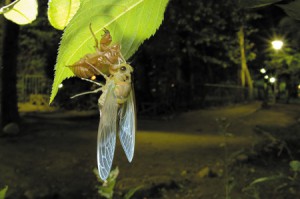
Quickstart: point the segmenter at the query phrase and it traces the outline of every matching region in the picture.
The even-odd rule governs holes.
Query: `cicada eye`
[[[123,66],[120,68],[121,72],[125,72],[127,70],[125,66]]]

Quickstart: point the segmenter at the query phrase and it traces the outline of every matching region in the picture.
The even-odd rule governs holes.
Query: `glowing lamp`
[[[260,71],[263,75],[264,74],[266,73],[266,69],[265,68],[261,68]]]
[[[280,40],[275,40],[271,42],[274,49],[276,50],[280,50],[282,48],[283,44],[284,43]]]
[[[271,77],[269,80],[270,83],[275,83],[276,82],[276,78],[275,77]]]

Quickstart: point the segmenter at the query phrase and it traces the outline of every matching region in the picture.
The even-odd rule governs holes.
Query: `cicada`
[[[99,174],[102,180],[106,180],[110,172],[114,155],[116,140],[116,135],[118,131],[120,141],[129,162],[133,160],[135,142],[136,120],[136,113],[134,93],[131,77],[133,70],[131,66],[125,62],[115,67],[116,71],[111,76],[105,77],[106,81],[105,85],[101,87],[102,93],[98,101],[100,113],[100,119],[98,131],[97,158]]]
[[[134,91],[132,84],[131,73],[133,72],[133,68],[125,61],[120,51],[118,43],[110,47],[111,37],[109,33],[106,29],[105,33],[100,42],[100,47],[98,47],[98,42],[90,27],[90,29],[96,41],[96,53],[87,55],[71,66],[75,75],[82,78],[87,81],[92,82],[100,86],[100,88],[90,92],[83,93],[73,96],[74,97],[90,93],[102,92],[98,100],[100,119],[98,130],[97,147],[97,160],[99,175],[101,179],[106,180],[110,172],[113,160],[116,143],[116,135],[119,134],[120,142],[130,163],[133,159],[135,143],[136,119],[136,113]],[[105,79],[105,84],[101,84],[85,78],[86,78],[92,75],[102,75]],[[109,66],[109,70],[104,72],[102,67],[107,65]],[[80,72],[76,73],[76,69]]]

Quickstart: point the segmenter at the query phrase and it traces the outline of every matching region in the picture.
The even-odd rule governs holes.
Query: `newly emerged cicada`
[[[134,92],[131,80],[131,74],[133,70],[129,64],[123,63],[117,66],[116,66],[116,70],[110,77],[105,77],[106,81],[105,85],[101,87],[102,93],[98,101],[100,113],[100,121],[98,131],[98,137],[97,156],[99,175],[104,181],[108,176],[111,169],[114,153],[116,142],[116,134],[118,131],[120,141],[129,162],[133,160],[135,140],[136,122],[136,116]]]
[[[95,41],[95,48],[96,52],[91,54],[87,54],[78,61],[73,64],[68,66],[77,77],[84,78],[89,78],[93,76],[100,75],[99,71],[100,72],[107,75],[111,73],[115,70],[114,66],[118,64],[126,62],[121,53],[120,46],[121,45],[117,44],[111,45],[112,38],[108,30],[104,29],[104,34],[99,43],[92,29],[90,24],[89,28],[93,37]]]
[[[96,39],[96,46],[97,52],[93,55],[87,55],[71,67],[75,68],[78,67],[85,68],[86,72],[75,73],[73,69],[73,71],[75,75],[100,86],[100,88],[90,92],[86,92],[72,97],[76,97],[84,94],[100,92],[101,90],[102,93],[98,100],[98,104],[100,113],[100,120],[98,129],[97,148],[97,160],[99,175],[101,179],[106,180],[110,172],[113,160],[116,143],[116,135],[118,132],[120,141],[129,162],[133,160],[135,142],[136,120],[136,114],[134,92],[132,84],[131,73],[133,72],[133,68],[128,64],[126,62],[122,56],[120,50],[118,50],[113,54],[115,48],[120,48],[119,45],[109,46],[111,39],[110,35],[104,35],[100,42],[100,48],[98,48]],[[98,74],[103,76],[105,79],[105,84],[101,84],[85,78],[89,77],[91,75],[98,75]],[[104,66],[108,63],[108,71],[103,72],[103,68],[98,68]],[[92,56],[99,57],[95,60],[91,59]],[[105,34],[109,32],[105,29]],[[92,35],[95,37],[91,29]],[[118,55],[120,57],[114,57]]]

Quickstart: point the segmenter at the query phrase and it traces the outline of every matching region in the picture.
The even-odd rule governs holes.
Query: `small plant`
[[[232,134],[228,133],[228,129],[230,125],[230,122],[225,118],[217,118],[216,120],[218,124],[219,129],[219,133],[223,136],[224,140],[223,144],[222,142],[222,147],[224,147],[224,170],[225,188],[225,199],[229,199],[231,198],[230,195],[232,188],[233,190],[234,184],[234,180],[232,176],[230,176],[229,169],[230,160],[231,158],[229,154],[228,142],[227,138],[230,137],[232,137]]]
[[[296,179],[298,174],[300,171],[300,161],[296,160],[294,160],[289,163],[290,167],[293,172],[294,175],[293,176],[294,179]]]
[[[277,180],[281,182],[274,190],[274,191],[278,191],[284,189],[288,190],[291,194],[296,194],[296,190],[295,187],[299,187],[300,183],[298,178],[298,174],[300,171],[300,161],[296,160],[294,160],[289,163],[290,168],[293,173],[293,175],[292,176],[281,174],[258,178],[251,182],[248,186],[243,189],[244,192],[248,193],[253,196],[252,197],[256,199],[260,199],[260,188],[262,184],[268,182]]]
[[[97,185],[98,193],[99,195],[108,199],[112,199],[114,194],[114,189],[116,184],[116,180],[119,174],[119,170],[117,166],[115,169],[111,171],[106,181],[103,181],[100,177],[97,169],[96,167],[93,171],[94,173],[97,177],[98,182],[102,184],[101,185]],[[142,186],[138,186],[136,187],[131,189],[125,194],[124,199],[129,199],[133,196],[135,192],[142,188]],[[2,199],[1,196],[0,199]]]
[[[106,181],[104,181],[100,178],[98,170],[95,168],[93,171],[96,176],[99,183],[102,183],[102,185],[97,185],[98,193],[99,195],[104,197],[108,199],[112,199],[113,198],[115,183],[116,185],[116,179],[119,174],[119,170],[117,166],[115,169],[111,171]]]
[[[5,186],[4,188],[0,190],[0,199],[5,199],[6,193],[8,189],[8,186]]]

